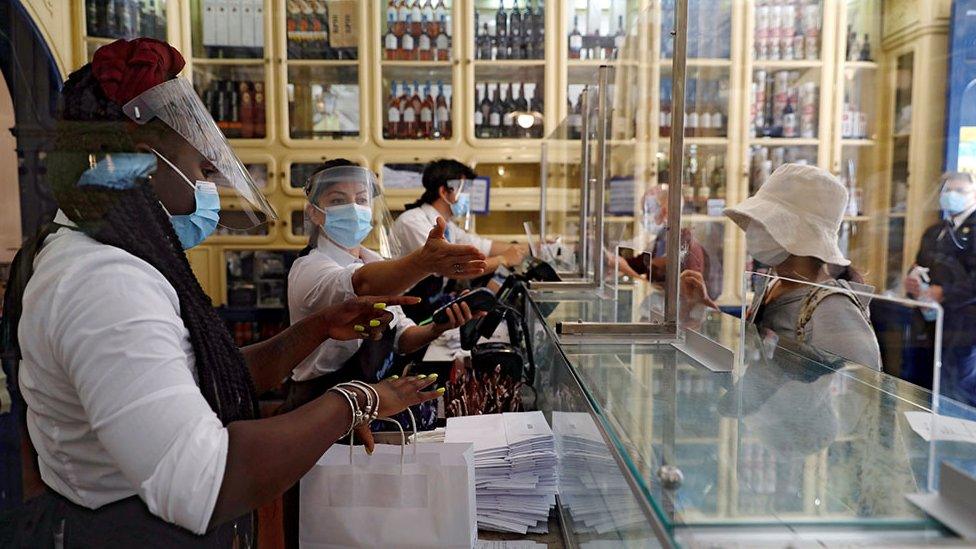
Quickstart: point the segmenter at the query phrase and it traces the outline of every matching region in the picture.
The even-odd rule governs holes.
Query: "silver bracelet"
[[[344,438],[350,435],[354,429],[362,423],[364,415],[362,411],[359,408],[354,395],[345,389],[338,386],[336,386],[327,390],[327,392],[333,392],[342,396],[347,402],[350,408],[351,416],[352,421],[346,433],[340,438]]]
[[[373,386],[361,381],[355,380],[348,383],[364,391],[368,396],[372,393],[372,406],[369,411],[370,421],[377,420],[378,412],[380,405],[380,401],[378,393]]]
[[[357,403],[358,401],[358,393],[354,392],[356,388],[362,391],[366,400],[365,406],[363,410],[365,415],[369,416],[374,408],[373,403],[373,395],[366,389],[357,384],[354,380],[349,382],[340,383],[338,386],[353,393],[353,394],[357,396]]]

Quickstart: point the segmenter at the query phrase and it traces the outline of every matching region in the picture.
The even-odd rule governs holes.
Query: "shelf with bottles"
[[[475,76],[475,90],[472,95],[474,119],[472,138],[479,140],[525,139],[537,139],[543,137],[544,127],[543,87],[545,68],[539,67],[500,70],[496,67],[477,70]]]
[[[708,146],[686,145],[682,165],[683,215],[701,215],[709,217],[720,217],[727,204],[729,176],[727,168],[727,146]],[[669,149],[668,145],[662,145],[658,155],[657,178],[658,184],[668,184],[671,179]]]
[[[190,0],[190,8],[192,57],[199,59],[263,59],[267,58],[266,41],[270,20],[266,15],[271,13],[270,5],[264,0]]]
[[[546,21],[543,0],[473,0],[473,20],[471,29],[473,58],[480,62],[515,60],[541,60],[545,58],[545,45]]]
[[[880,51],[881,23],[879,6],[875,4],[875,0],[848,0],[842,3],[846,25],[846,43],[844,49],[840,50],[845,67],[858,66],[866,68],[877,68],[875,53]]]
[[[84,0],[86,42],[102,45],[121,38],[128,39],[139,37],[147,37],[162,40],[167,40],[167,0]]]
[[[356,3],[339,0],[287,0],[278,11],[279,16],[283,17],[284,29],[284,51],[288,61],[309,60],[355,61],[359,59],[360,37],[365,33],[364,14]]]
[[[727,68],[715,67],[695,67],[689,69],[686,85],[685,118],[685,138],[726,138],[728,134],[728,118],[730,86],[730,76]],[[672,108],[673,94],[671,75],[662,74],[660,82],[659,136],[670,137],[673,118]]]
[[[753,47],[752,58],[756,64],[767,62],[780,62],[817,61],[821,59],[822,33],[824,18],[823,0],[757,0],[754,6]]]
[[[817,69],[791,71],[787,70],[769,71],[758,69],[753,72],[749,98],[749,111],[751,119],[748,124],[750,139],[810,139],[816,141],[819,133],[819,114],[821,109],[820,86],[821,71]]]
[[[633,0],[566,0],[567,7],[565,11],[567,35],[567,52],[569,61],[607,61],[617,59],[619,51],[623,49],[627,39],[628,25],[638,9],[638,3]]]
[[[382,10],[378,15],[377,36],[381,37],[379,48],[381,60],[385,62],[407,62],[411,61],[430,62],[449,62],[457,56],[453,53],[454,41],[454,2],[447,0],[389,0],[385,3],[376,0],[375,5]]]
[[[798,163],[816,165],[818,160],[818,143],[815,139],[811,144],[792,146],[776,146],[772,144],[755,144],[749,147],[747,154],[747,160],[746,164],[749,182],[749,196],[753,195],[762,186],[772,173],[784,163]]]
[[[286,139],[301,140],[358,140],[361,136],[361,114],[364,103],[360,86],[360,71],[358,66],[343,67],[297,66],[290,64],[287,68],[287,89],[288,108],[284,126],[289,130]]]
[[[226,304],[228,309],[284,309],[287,305],[286,284],[288,273],[298,254],[298,250],[290,249],[271,249],[251,250],[224,250]]]
[[[845,70],[842,74],[843,82],[838,88],[836,97],[840,118],[839,136],[843,142],[872,141],[874,137],[873,129],[870,125],[878,120],[878,110],[880,102],[877,96],[877,79],[879,75],[877,71],[849,71]]]
[[[690,65],[692,59],[700,58],[707,59],[730,59],[732,42],[732,0],[690,0],[688,3],[687,56]],[[674,14],[675,4],[674,0],[663,0],[661,8],[660,57],[664,59],[672,59],[674,51],[674,40],[672,34],[674,27]]]
[[[454,106],[452,68],[430,67],[418,68],[396,67],[384,67],[382,88],[388,92],[381,95],[382,127],[377,132],[382,140],[415,144],[424,141],[434,142],[450,140],[455,137],[453,121],[457,118]]]
[[[193,63],[192,74],[194,87],[212,116],[217,125],[228,139],[264,139],[268,137],[268,118],[267,73],[264,66],[236,65],[214,65],[199,63]]]

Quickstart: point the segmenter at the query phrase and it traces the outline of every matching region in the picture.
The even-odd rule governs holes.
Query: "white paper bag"
[[[376,445],[373,456],[366,455],[363,446],[354,446],[351,461],[349,446],[333,445],[300,481],[300,547],[305,548],[391,547],[404,548],[472,548],[477,541],[473,448],[469,443],[419,443],[407,446]]]

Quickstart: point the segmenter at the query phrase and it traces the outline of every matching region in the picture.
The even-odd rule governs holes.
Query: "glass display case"
[[[169,17],[167,0],[84,0],[84,36],[86,59],[90,61],[97,48],[120,38],[129,39],[140,37],[148,37],[167,41],[169,34]]]

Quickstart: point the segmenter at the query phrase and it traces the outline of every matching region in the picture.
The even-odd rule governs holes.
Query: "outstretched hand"
[[[403,378],[393,377],[372,385],[379,397],[380,405],[377,415],[382,418],[390,417],[414,405],[439,397],[444,393],[446,389],[427,390],[436,382],[437,374],[427,376],[411,376]],[[374,440],[367,423],[358,427],[355,431],[355,440],[363,443],[366,448],[367,453],[372,453],[374,446]]]
[[[337,340],[370,339],[379,340],[394,317],[385,307],[396,305],[410,305],[418,303],[420,299],[415,297],[401,296],[369,296],[356,298],[328,307],[318,313],[327,326],[328,337]]]
[[[447,224],[443,218],[438,217],[435,226],[431,229],[424,247],[418,251],[418,260],[423,267],[434,274],[455,279],[469,279],[482,275],[487,267],[484,255],[475,246],[451,244],[447,241],[445,235]]]

